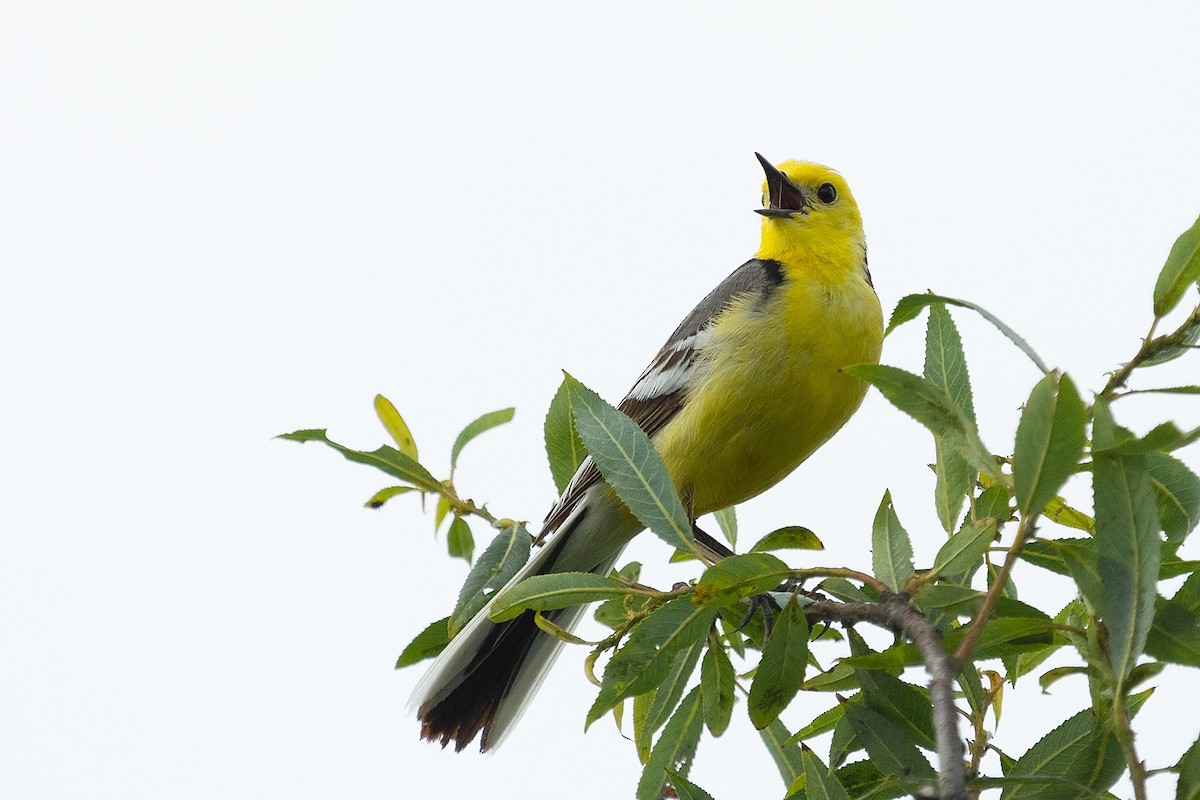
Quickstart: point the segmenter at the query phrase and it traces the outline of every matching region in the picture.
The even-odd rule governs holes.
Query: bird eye
[[[818,187],[817,194],[818,198],[822,203],[829,204],[833,203],[837,198],[837,192],[835,187],[830,183],[824,183]]]

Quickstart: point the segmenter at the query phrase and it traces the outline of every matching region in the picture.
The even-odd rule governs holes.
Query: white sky
[[[421,670],[391,670],[404,643],[451,607],[466,567],[449,561],[411,497],[373,513],[360,506],[386,479],[324,450],[270,439],[294,428],[328,426],[337,439],[369,450],[385,440],[370,405],[376,391],[391,397],[411,424],[425,461],[441,474],[458,428],[482,412],[515,404],[517,420],[473,443],[460,463],[459,486],[501,515],[539,520],[554,497],[539,438],[543,413],[564,368],[616,401],[685,312],[756,248],[760,170],[752,154],[823,161],[847,176],[865,214],[874,278],[884,306],[925,288],[978,301],[1016,327],[1048,359],[1094,391],[1148,328],[1152,282],[1172,241],[1200,212],[1200,55],[1195,7],[1009,3],[992,12],[959,4],[651,4],[211,3],[8,4],[0,24],[0,347],[4,553],[0,561],[0,793],[9,798],[308,797],[630,796],[639,774],[632,747],[603,720],[584,737],[581,721],[593,695],[580,670],[583,652],[567,653],[518,729],[496,756],[454,755],[420,742],[405,702]],[[741,509],[746,540],[787,522],[811,526],[830,548],[796,562],[869,566],[869,520],[887,487],[925,565],[942,541],[933,509],[930,438],[875,394],[843,433],[780,487]],[[985,442],[1005,453],[1036,371],[988,326],[960,311]],[[725,739],[703,741],[693,778],[720,799],[782,796],[780,780],[740,709]],[[1153,767],[1168,766],[1198,733],[1188,670],[1172,669],[1138,721],[1141,751]],[[1041,696],[1033,682],[1008,698],[996,743],[1014,755],[1088,701],[1080,678]],[[1166,417],[1200,425],[1196,403],[1134,398],[1118,406],[1118,419],[1141,430]],[[923,326],[912,324],[887,342],[884,360],[919,372]],[[1054,607],[1066,601],[1063,584],[1027,566],[1016,577],[1027,598]],[[1146,374],[1141,385],[1196,382],[1196,358]],[[802,697],[784,717],[795,726],[827,707],[830,697]],[[647,536],[628,555],[662,562],[665,548]],[[664,582],[689,574],[655,568]]]

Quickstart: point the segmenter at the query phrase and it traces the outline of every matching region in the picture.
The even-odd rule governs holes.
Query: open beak
[[[769,207],[756,209],[757,213],[768,217],[789,218],[793,213],[801,211],[809,207],[803,193],[779,170],[760,154],[754,153],[765,171],[768,193]]]

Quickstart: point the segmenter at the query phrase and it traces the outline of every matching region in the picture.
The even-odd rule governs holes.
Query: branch
[[[905,636],[916,645],[931,677],[930,688],[933,702],[939,769],[938,797],[942,800],[968,800],[963,743],[958,731],[957,710],[954,704],[954,682],[961,664],[944,651],[940,633],[924,616],[910,605],[905,595],[886,593],[880,603],[845,603],[833,601],[819,601],[803,608],[809,621],[839,622],[849,626],[859,622],[868,622]]]

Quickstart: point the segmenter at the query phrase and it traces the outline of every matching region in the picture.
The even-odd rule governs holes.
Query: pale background
[[[840,169],[854,188],[866,219],[874,278],[886,311],[904,294],[929,289],[978,301],[1012,323],[1048,359],[1094,391],[1148,328],[1152,282],[1172,241],[1200,212],[1200,54],[1194,5],[1004,3],[991,10],[954,4],[600,4],[146,2],[5,4],[0,20],[0,390],[3,552],[0,568],[0,793],[4,798],[630,796],[639,774],[632,748],[606,720],[581,731],[591,696],[575,650],[563,658],[519,729],[494,757],[452,754],[421,742],[405,703],[421,669],[391,670],[404,643],[451,607],[466,566],[448,559],[413,497],[372,513],[361,505],[387,479],[317,446],[272,441],[278,432],[328,425],[334,438],[369,450],[385,440],[370,405],[376,391],[391,396],[412,425],[424,460],[441,475],[458,428],[482,412],[515,404],[515,422],[476,441],[461,460],[460,487],[502,515],[538,520],[554,498],[540,442],[542,416],[564,367],[615,402],[692,304],[755,250],[760,170],[751,153],[818,160]],[[741,510],[747,540],[784,523],[808,524],[829,544],[826,554],[793,554],[804,563],[869,565],[869,521],[888,487],[926,565],[943,537],[932,511],[931,440],[876,394],[843,433],[781,486]],[[965,312],[955,312],[966,339],[985,442],[1005,453],[1035,370],[996,333]],[[727,738],[703,741],[693,778],[720,799],[783,796],[779,778],[739,707]],[[1199,732],[1189,670],[1171,669],[1138,721],[1140,750],[1153,767],[1171,764]],[[1033,682],[1008,697],[997,743],[1014,755],[1087,701],[1080,678],[1040,696]],[[1197,404],[1152,398],[1121,402],[1117,417],[1140,430],[1166,416],[1198,425]],[[887,342],[884,361],[920,371],[921,324],[912,324]],[[1068,598],[1048,573],[1023,566],[1017,580],[1032,601],[1056,607]],[[1196,382],[1196,358],[1146,374],[1141,384]],[[799,725],[831,702],[824,696],[800,699],[784,717]],[[661,562],[665,548],[647,536],[629,556]],[[1154,796],[1173,794],[1173,780],[1158,778]]]

